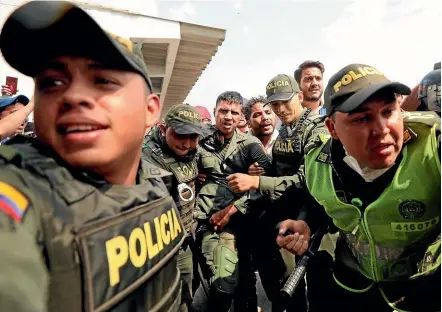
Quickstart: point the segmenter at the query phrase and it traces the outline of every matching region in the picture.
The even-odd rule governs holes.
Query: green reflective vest
[[[404,145],[402,151],[403,158],[389,186],[376,201],[368,205],[363,214],[356,205],[343,202],[337,197],[333,183],[333,174],[331,165],[317,160],[323,147],[312,150],[306,158],[306,182],[310,193],[325,209],[326,213],[333,219],[333,223],[339,228],[342,238],[346,240],[353,254],[354,264],[362,275],[374,282],[383,281],[393,281],[405,278],[412,278],[431,273],[440,266],[440,253],[432,253],[435,257],[428,263],[428,252],[440,249],[440,239],[433,245],[427,238],[432,237],[433,241],[440,231],[440,179],[440,161],[437,150],[436,133],[438,125],[431,126],[414,118],[410,115],[405,117],[406,124],[418,137]],[[351,289],[337,281],[342,286],[352,291],[366,291],[371,287],[361,290]]]

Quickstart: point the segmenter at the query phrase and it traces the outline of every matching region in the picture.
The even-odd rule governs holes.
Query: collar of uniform
[[[300,115],[299,114],[299,118],[295,119],[290,125],[287,126],[291,129],[293,129],[302,118],[302,117],[305,113],[307,109],[308,108],[304,107],[303,108]]]
[[[244,141],[248,138],[246,137],[250,134],[244,133],[242,132],[237,129],[235,129],[235,132],[233,137],[232,138],[233,140],[235,136],[235,141],[239,143],[240,142]]]

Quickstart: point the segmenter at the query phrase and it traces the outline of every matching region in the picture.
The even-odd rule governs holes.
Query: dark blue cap
[[[16,96],[1,96],[0,99],[0,108],[2,108],[15,103],[18,102],[24,105],[27,105],[29,102],[29,98],[23,95],[20,95]]]

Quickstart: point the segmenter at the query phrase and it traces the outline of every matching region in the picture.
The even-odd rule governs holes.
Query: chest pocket
[[[174,162],[170,164],[169,163],[169,168],[175,176],[179,184],[180,183],[187,183],[187,182],[195,180],[197,176],[197,168],[196,163],[197,162],[193,161],[188,163]]]
[[[170,267],[173,271],[168,273],[168,278],[154,283],[149,280],[166,265],[178,251],[184,239],[184,230],[170,196],[124,212],[114,217],[91,222],[73,229],[74,239],[74,245],[79,255],[83,274],[84,304],[86,311],[105,311],[117,304],[143,285],[146,287],[144,305],[148,305],[146,312],[164,308],[167,297],[175,296],[179,289],[179,276],[174,266]]]

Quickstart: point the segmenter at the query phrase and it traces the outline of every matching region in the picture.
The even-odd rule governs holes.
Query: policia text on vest
[[[146,221],[142,227],[134,227],[128,235],[120,235],[106,241],[106,253],[108,261],[109,271],[109,282],[110,286],[116,286],[120,281],[120,273],[128,266],[139,268],[147,264],[148,267],[154,267],[148,262],[157,258],[163,249],[170,250],[175,244],[173,243],[183,237],[183,233],[181,225],[175,211],[172,207],[151,221]],[[117,225],[119,227],[130,224],[131,220],[127,220],[127,222]]]

